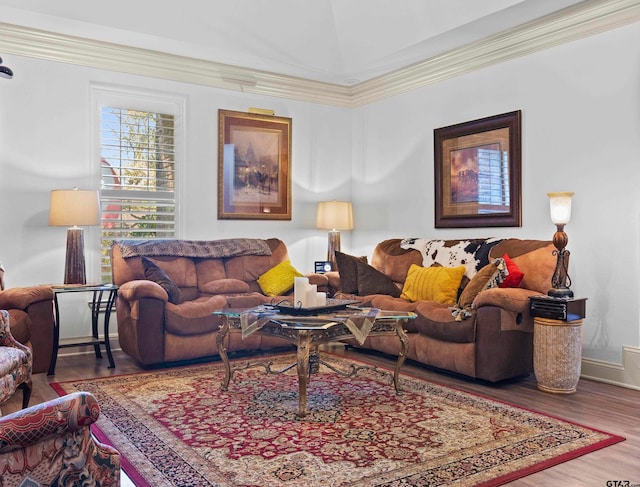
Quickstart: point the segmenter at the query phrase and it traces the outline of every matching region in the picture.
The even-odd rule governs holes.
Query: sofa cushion
[[[205,293],[212,294],[226,294],[245,293],[249,292],[249,286],[246,282],[236,279],[219,279],[205,283],[199,286],[199,290]]]
[[[524,273],[520,270],[516,263],[505,253],[502,258],[504,259],[507,269],[507,274],[503,281],[500,283],[500,287],[505,288],[515,288],[519,287],[524,277]]]
[[[227,278],[235,278],[250,283],[254,283],[260,276],[279,263],[289,259],[286,245],[280,239],[266,239],[266,241],[272,253],[270,256],[254,255],[241,256],[225,259],[224,265]]]
[[[210,297],[205,297],[190,301],[186,301],[178,305],[167,303],[165,310],[165,328],[167,333],[178,335],[195,335],[210,332],[217,331],[221,323],[221,317],[212,315],[212,312],[226,307],[227,301],[224,296],[214,296]],[[217,353],[217,350],[212,350],[211,354]]]
[[[279,296],[284,294],[288,291],[293,288],[295,277],[303,277],[303,274],[298,271],[294,268],[289,260],[285,260],[267,271],[258,278],[257,281],[263,293],[268,296]]]
[[[371,300],[371,305],[377,308],[393,311],[414,311],[417,315],[416,319],[407,321],[403,326],[408,333],[417,333],[446,342],[469,343],[475,341],[475,328],[476,320],[474,316],[461,322],[455,320],[451,312],[451,308],[445,304],[428,301],[409,302],[400,298],[393,298],[389,296],[374,296]]]
[[[408,272],[402,291],[401,297],[410,301],[433,301],[439,303],[452,305],[456,303],[457,293],[461,283],[462,278],[465,272],[465,266],[449,267],[430,267],[426,268],[412,264]]]
[[[554,272],[557,260],[553,253],[555,249],[551,241],[507,239],[492,249],[491,257],[500,257],[507,253],[513,262],[515,262],[519,268],[524,274],[520,287],[526,289],[537,291],[545,295],[551,286],[551,277]]]
[[[456,321],[448,307],[434,302],[425,301],[418,303],[415,311],[418,315],[412,324],[412,329],[421,334],[446,342],[467,343],[474,342],[476,338],[476,319],[475,315],[462,321]]]
[[[143,266],[145,278],[157,283],[167,292],[169,298],[169,302],[175,304],[180,304],[183,300],[182,295],[179,288],[163,270],[151,260],[145,256],[141,258]]]
[[[400,283],[404,283],[409,269],[412,264],[422,265],[422,256],[417,250],[409,249],[404,249],[400,247],[402,239],[390,239],[378,243],[372,254],[371,265],[388,276],[395,282]]]
[[[224,263],[222,259],[195,259],[195,265],[197,276],[197,284],[201,289],[203,285],[209,282],[227,278]]]

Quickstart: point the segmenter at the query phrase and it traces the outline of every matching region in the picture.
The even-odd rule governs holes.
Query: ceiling
[[[0,0],[0,20],[5,23],[106,42],[114,43],[332,84],[350,86],[358,84],[481,40],[581,2],[577,0],[221,0],[110,0],[106,2],[89,2],[85,0]]]

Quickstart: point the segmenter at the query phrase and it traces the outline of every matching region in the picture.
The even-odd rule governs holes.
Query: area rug
[[[297,377],[294,369],[282,375],[267,375],[262,367],[237,371],[227,393],[220,390],[223,373],[222,363],[159,370],[127,375],[52,384],[60,395],[84,389],[96,395],[102,411],[93,434],[121,451],[123,468],[137,486],[373,486],[496,486],[624,440],[620,437],[476,395],[443,386],[401,373],[402,395],[396,395],[388,369],[358,371],[357,377],[343,377],[323,366],[312,376],[308,392],[308,417],[297,419]],[[346,370],[360,362],[331,354],[325,356],[333,366]],[[295,354],[271,356],[273,370],[295,362]]]

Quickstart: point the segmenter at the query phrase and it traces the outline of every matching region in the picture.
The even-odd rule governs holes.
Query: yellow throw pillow
[[[286,260],[278,264],[260,276],[257,281],[263,293],[268,296],[277,296],[282,295],[294,287],[294,277],[303,277],[303,275],[294,268],[289,260]]]
[[[422,267],[412,263],[409,269],[402,291],[401,298],[414,302],[423,300],[428,301],[432,301],[444,304],[454,305],[457,299],[457,295],[465,269],[464,265],[452,268],[446,267]]]

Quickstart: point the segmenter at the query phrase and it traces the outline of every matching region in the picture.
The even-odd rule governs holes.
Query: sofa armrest
[[[41,285],[36,286],[13,288],[7,289],[0,292],[0,309],[20,309],[25,310],[32,304],[42,301],[53,301],[53,291],[50,286]]]
[[[166,302],[169,300],[167,292],[158,284],[149,280],[133,280],[125,283],[120,286],[118,292],[118,297],[126,300],[130,302],[146,298],[154,298]]]
[[[475,309],[485,306],[496,306],[503,309],[528,316],[529,312],[529,297],[540,295],[540,292],[521,288],[500,288],[496,287],[482,291],[475,298],[472,305]]]
[[[314,273],[304,275],[309,279],[309,284],[313,285],[317,285],[318,289],[323,288],[327,288],[329,281],[328,277],[324,274]]]
[[[94,396],[87,392],[77,392],[51,400],[29,408],[18,411],[0,418],[0,453],[5,453],[12,450],[24,448],[41,442],[49,438],[58,437],[69,431],[78,431],[87,427],[98,419],[100,412],[98,403]]]

